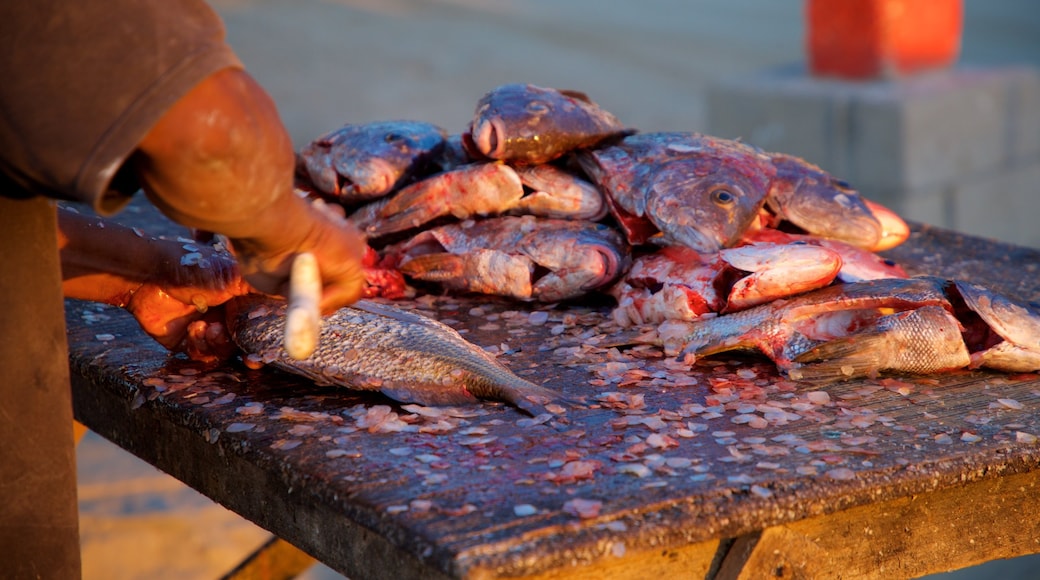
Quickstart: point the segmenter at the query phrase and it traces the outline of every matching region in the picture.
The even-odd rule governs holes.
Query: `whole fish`
[[[553,160],[575,149],[595,146],[607,139],[631,132],[613,115],[600,107],[582,92],[542,87],[530,84],[505,84],[491,90],[479,100],[469,130],[467,144],[473,147],[483,157],[522,164],[539,164]]]
[[[700,357],[730,350],[755,349],[770,358],[792,378],[816,381],[829,381],[875,375],[887,371],[916,374],[963,368],[987,368],[1009,372],[1031,372],[1040,370],[1040,310],[969,282],[928,277],[900,279],[887,278],[828,287],[785,300],[780,300],[740,312],[685,324],[667,323],[658,330],[658,340],[673,352],[680,345],[684,353]]]
[[[281,300],[258,295],[238,297],[228,303],[228,328],[235,342],[243,350],[280,369],[309,378],[319,384],[341,386],[356,390],[380,392],[398,401],[432,405],[470,404],[482,398],[505,401],[533,415],[545,413],[545,404],[567,402],[559,393],[520,378],[484,350],[466,340],[451,327],[430,318],[384,304],[363,300],[323,318],[318,347],[312,356],[304,360],[291,359],[283,346],[286,303]]]
[[[720,139],[695,133],[670,132],[631,135],[614,144],[575,153],[581,167],[606,196],[611,211],[631,244],[640,245],[659,238],[661,245],[681,245],[703,253],[711,253],[734,244],[755,220],[764,203],[776,170],[769,158],[756,149],[732,140]]]
[[[414,279],[441,284],[448,289],[504,296],[525,300],[552,302],[573,298],[614,282],[628,267],[630,259],[628,249],[619,233],[605,225],[581,220],[562,220],[529,216],[505,216],[442,226],[423,231],[411,239],[386,249],[386,255],[397,258],[399,270]]]
[[[452,216],[457,219],[503,214],[533,215],[561,219],[579,219],[594,220],[602,218],[607,211],[602,194],[594,185],[565,170],[549,164],[514,167],[496,162],[492,163],[473,163],[432,175],[407,186],[388,197],[364,206],[350,216],[350,220],[370,238],[416,229],[442,217]]]
[[[308,179],[321,192],[346,204],[354,204],[385,195],[409,182],[415,176],[423,173],[436,162],[446,146],[447,133],[444,129],[426,122],[406,120],[395,120],[346,125],[322,136],[303,147],[299,155],[300,162],[298,172]]]
[[[497,163],[474,163],[428,177],[402,189],[390,197],[372,220],[365,224],[364,234],[372,238],[418,228],[440,217],[453,216],[458,219],[502,213],[517,204],[524,194],[521,179],[513,169],[506,165]]]

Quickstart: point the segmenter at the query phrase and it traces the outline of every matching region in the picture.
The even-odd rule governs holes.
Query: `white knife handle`
[[[316,258],[309,251],[296,255],[291,268],[284,340],[284,347],[291,358],[298,360],[308,359],[317,347],[320,330],[320,301],[322,293],[321,279]]]

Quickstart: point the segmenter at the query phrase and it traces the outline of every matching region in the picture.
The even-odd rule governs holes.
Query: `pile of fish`
[[[391,121],[346,125],[311,142],[297,155],[299,193],[341,205],[370,243],[368,297],[398,298],[415,289],[496,295],[527,301],[555,302],[579,299],[592,292],[614,296],[613,320],[622,326],[661,325],[653,340],[670,350],[696,357],[739,347],[762,350],[793,378],[845,378],[887,371],[928,372],[971,365],[1010,370],[1040,370],[1040,335],[1034,310],[967,283],[910,279],[902,268],[875,253],[901,244],[910,230],[897,214],[864,198],[848,184],[800,158],[694,132],[643,133],[625,125],[582,93],[509,83],[491,90],[478,101],[472,122],[458,135],[423,121]],[[905,341],[932,359],[928,366],[900,358],[879,360],[888,341]],[[921,285],[929,287],[927,300],[905,297]]]

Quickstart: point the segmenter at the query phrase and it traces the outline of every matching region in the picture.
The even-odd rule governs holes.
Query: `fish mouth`
[[[345,194],[363,197],[370,197],[382,195],[389,192],[397,182],[397,172],[392,165],[384,160],[376,158],[370,158],[358,163],[353,170],[344,175],[340,175],[340,187],[339,191]]]
[[[471,134],[474,143],[480,152],[489,158],[497,159],[501,157],[505,143],[499,138],[503,133],[500,120],[495,119],[481,121],[474,129]]]
[[[663,239],[668,243],[673,243],[687,247],[697,252],[704,254],[714,253],[720,250],[725,246],[724,241],[714,234],[692,226],[683,227],[666,231],[662,231]]]

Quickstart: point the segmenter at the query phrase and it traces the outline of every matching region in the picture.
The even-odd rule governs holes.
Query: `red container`
[[[806,0],[806,39],[809,68],[813,75],[860,79],[884,78],[908,74],[924,70],[947,67],[955,62],[960,50],[963,21],[962,0]]]

